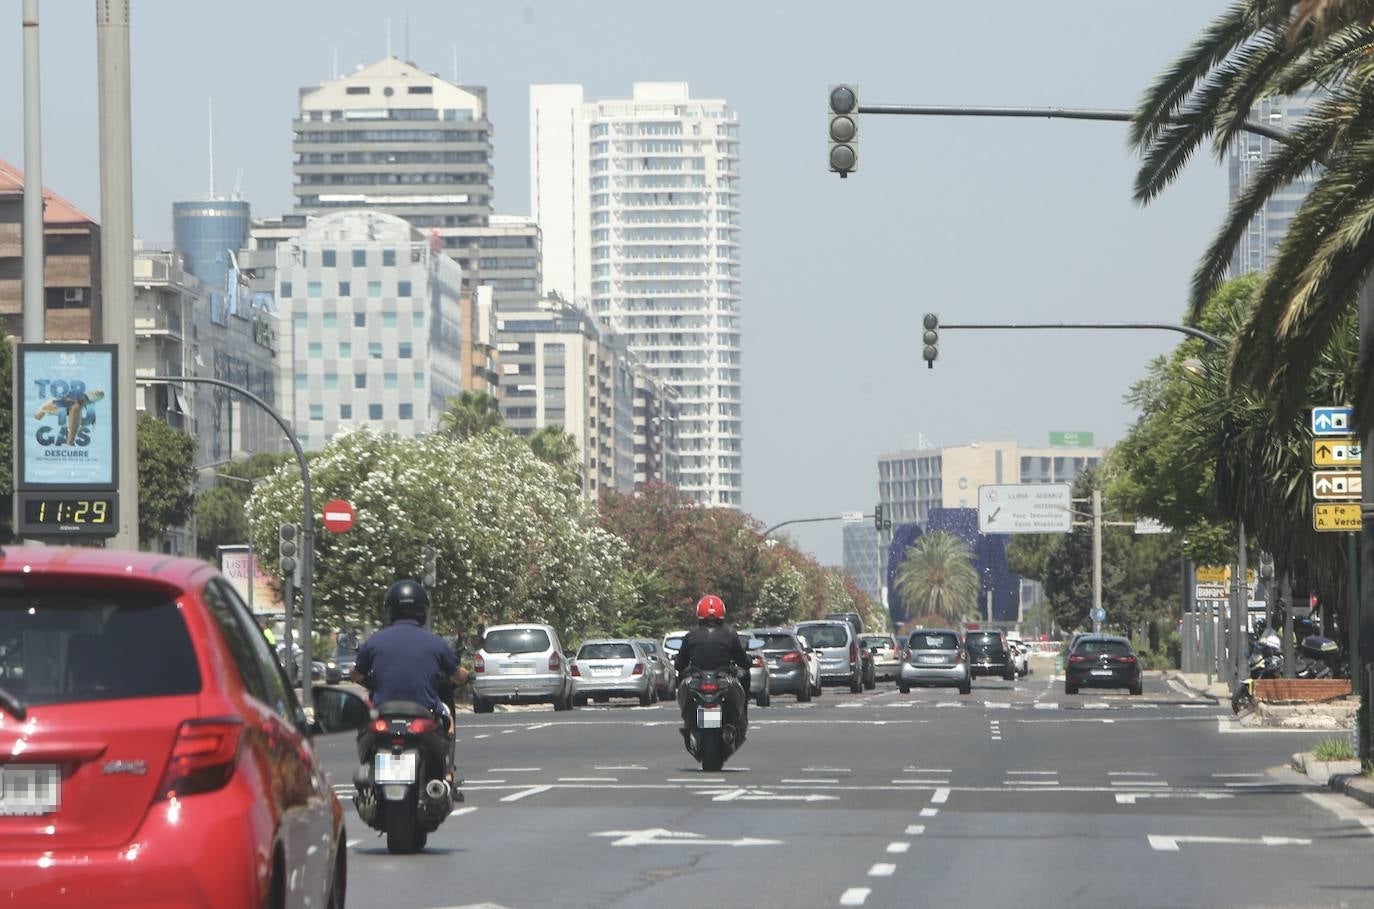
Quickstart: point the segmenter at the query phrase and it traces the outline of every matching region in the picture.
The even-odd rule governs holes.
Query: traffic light
[[[298,527],[292,523],[281,523],[279,527],[279,553],[281,570],[284,576],[294,576],[296,571],[298,548],[296,541]]]
[[[937,314],[927,313],[924,317],[923,349],[922,354],[924,359],[927,363],[928,368],[933,368],[934,363],[938,356],[938,330],[939,323]]]
[[[423,585],[427,588],[431,588],[435,586],[437,582],[437,550],[432,546],[426,546],[423,551],[424,565],[424,572],[422,580]]]
[[[874,515],[874,519],[875,529],[881,531],[883,528],[883,506],[879,504],[875,506]]]
[[[831,87],[829,93],[829,170],[845,178],[851,172],[857,170],[857,130],[858,104],[856,86],[842,84]]]

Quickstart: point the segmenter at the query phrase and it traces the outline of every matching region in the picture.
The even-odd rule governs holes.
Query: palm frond
[[[1291,95],[1311,86],[1331,87],[1341,82],[1353,67],[1364,58],[1374,40],[1374,33],[1366,24],[1348,25],[1309,47],[1306,52],[1289,61],[1272,79],[1273,91],[1279,95]]]

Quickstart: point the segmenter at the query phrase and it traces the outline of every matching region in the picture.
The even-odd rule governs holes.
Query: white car
[[[1024,677],[1030,673],[1030,669],[1028,657],[1029,647],[1021,638],[1008,636],[1008,641],[1013,657],[1013,663],[1018,677]]]

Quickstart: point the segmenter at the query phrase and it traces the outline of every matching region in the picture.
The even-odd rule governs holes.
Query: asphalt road
[[[720,774],[703,774],[682,747],[675,708],[608,705],[563,713],[534,709],[460,718],[459,755],[467,801],[431,838],[424,854],[394,858],[349,808],[349,905],[392,909],[577,907],[828,906],[1265,907],[1374,907],[1374,812],[1281,768],[1289,756],[1330,733],[1240,730],[1229,721],[1229,709],[1149,679],[1143,697],[1091,690],[1070,698],[1040,663],[1040,673],[1014,683],[980,679],[967,697],[952,689],[917,689],[903,696],[889,682],[857,696],[833,687],[807,706],[779,696],[768,709],[752,708],[750,739]],[[351,735],[317,740],[337,789],[349,793],[354,756]]]

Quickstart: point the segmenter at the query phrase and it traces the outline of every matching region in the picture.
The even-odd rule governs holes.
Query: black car
[[[976,678],[980,676],[999,676],[1005,681],[1015,681],[1015,666],[1008,641],[1000,630],[979,630],[965,632],[964,645],[968,654],[971,678]]]
[[[358,648],[341,646],[336,647],[334,654],[326,661],[326,680],[328,684],[336,684],[347,679],[351,673],[357,660]]]
[[[1139,661],[1127,639],[1115,636],[1088,634],[1077,638],[1068,654],[1065,665],[1065,692],[1070,695],[1077,694],[1080,687],[1128,688],[1133,696],[1142,694],[1142,679]]]

